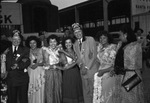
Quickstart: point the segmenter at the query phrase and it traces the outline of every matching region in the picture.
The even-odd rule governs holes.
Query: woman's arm
[[[116,55],[116,45],[112,44],[114,45],[111,45],[111,47],[108,52],[109,56],[107,57],[107,61],[108,60],[110,64],[109,63],[110,67],[109,68],[101,70],[99,70],[98,76],[101,76],[105,73],[110,72],[114,70],[114,63]]]
[[[67,63],[67,59],[64,53],[59,53],[60,55],[59,60],[59,64],[63,64],[60,66],[61,65],[56,65],[57,68],[63,70],[64,70],[64,67]]]
[[[66,70],[76,65],[77,63],[77,61],[72,61],[74,62],[70,64],[66,64],[64,68],[64,70]]]
[[[66,56],[70,57],[68,56],[69,54],[67,52],[65,53],[62,53],[61,56],[61,62],[62,60],[64,65],[63,70],[66,70],[76,65],[77,63],[77,55],[76,57],[71,55],[71,57],[69,58],[73,59],[72,63],[70,65],[68,62]],[[65,54],[67,53],[68,55]]]
[[[69,57],[74,58],[74,57],[65,51],[63,50],[59,50],[60,53],[63,53]]]
[[[36,63],[30,66],[32,69],[35,69],[39,66],[43,66],[44,65],[43,61],[42,63]]]
[[[98,76],[100,77],[104,74],[108,72],[110,72],[114,69],[113,66],[110,67],[106,69],[100,70],[98,72]]]
[[[62,70],[65,69],[61,66],[57,65],[53,65],[54,70],[55,69],[59,69]]]

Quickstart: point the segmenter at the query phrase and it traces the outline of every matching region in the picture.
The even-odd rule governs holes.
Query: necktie
[[[79,44],[80,50],[81,52],[81,48],[82,44],[81,40],[79,40]]]
[[[16,45],[14,49],[14,54],[16,54],[17,50],[17,49]]]

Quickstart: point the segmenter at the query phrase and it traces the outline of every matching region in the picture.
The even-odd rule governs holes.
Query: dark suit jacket
[[[18,47],[18,49],[16,55],[17,55],[15,58],[12,50],[12,47],[10,47],[8,53],[6,55],[6,70],[8,71],[7,80],[8,85],[17,86],[23,85],[28,83],[29,81],[29,77],[27,72],[25,72],[25,70],[30,64],[29,53],[29,49],[24,47]],[[16,63],[17,63],[19,68],[18,68],[14,70],[11,69],[11,67]],[[26,59],[26,61],[22,60],[25,59]]]
[[[12,45],[11,41],[5,40],[0,40],[0,54],[1,54],[8,48]]]

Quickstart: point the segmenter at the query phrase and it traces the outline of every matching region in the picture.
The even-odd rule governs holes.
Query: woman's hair
[[[66,47],[65,44],[66,40],[71,40],[72,44],[73,43],[76,41],[74,39],[69,36],[65,38],[64,38],[62,42],[62,46],[65,51]],[[72,46],[72,48],[73,48],[73,47]]]
[[[35,40],[37,44],[37,48],[40,48],[41,46],[41,42],[39,38],[35,36],[31,36],[27,37],[27,38],[25,42],[26,46],[30,48],[30,41],[34,40],[34,42]]]
[[[49,44],[50,39],[54,39],[58,42],[56,43],[59,44],[59,40],[58,36],[57,36],[53,34],[51,35],[47,38],[47,43]]]
[[[103,30],[105,31],[99,31],[97,32],[97,36],[98,42],[101,36],[106,36],[109,44],[112,43],[112,38],[111,33],[110,35],[107,31]]]
[[[132,29],[129,25],[124,25],[120,28],[121,29],[119,30],[125,34],[126,32],[127,36],[127,43],[129,43],[133,42],[137,40],[136,37],[136,36]]]

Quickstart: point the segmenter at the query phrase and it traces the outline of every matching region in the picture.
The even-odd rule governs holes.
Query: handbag
[[[128,92],[133,89],[136,86],[142,81],[141,78],[138,76],[138,74],[135,72],[135,70],[131,70],[136,73],[125,81],[124,81],[125,75],[124,76],[122,80],[122,84],[121,84],[124,88]],[[123,81],[124,81],[124,82]]]

